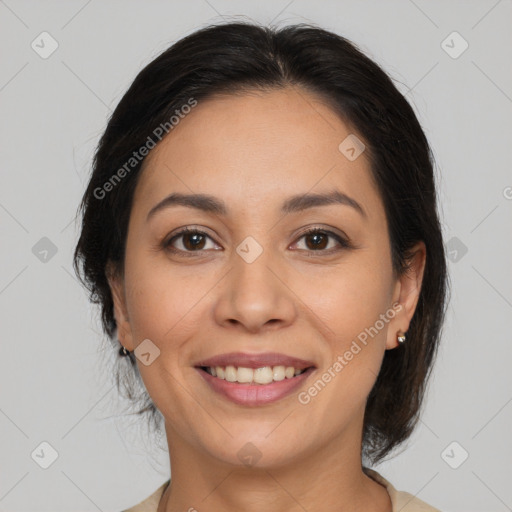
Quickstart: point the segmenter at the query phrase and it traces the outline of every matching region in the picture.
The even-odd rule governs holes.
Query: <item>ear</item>
[[[114,306],[114,316],[116,321],[117,331],[117,336],[121,344],[130,351],[134,350],[133,338],[126,305],[126,299],[123,276],[121,274],[115,267],[113,263],[109,262],[106,269],[106,275],[112,295]]]
[[[397,337],[398,333],[403,334],[407,332],[418,302],[422,284],[426,259],[426,247],[423,241],[419,241],[410,251],[411,256],[408,260],[409,268],[399,277],[395,285],[393,296],[393,304],[400,303],[394,308],[396,313],[394,318],[390,321],[387,336],[386,349],[395,349],[399,344]]]

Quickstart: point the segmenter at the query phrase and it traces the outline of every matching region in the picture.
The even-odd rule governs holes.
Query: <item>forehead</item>
[[[218,95],[198,103],[149,154],[145,161],[135,196],[136,203],[146,203],[146,208],[171,192],[204,193],[220,197],[228,204],[238,204],[241,208],[279,202],[285,197],[308,192],[326,192],[335,188],[363,203],[375,203],[372,208],[379,207],[380,198],[372,178],[367,157],[364,152],[354,160],[350,160],[340,149],[340,144],[355,134],[325,102],[308,91],[296,87],[269,91],[254,91],[232,95]]]

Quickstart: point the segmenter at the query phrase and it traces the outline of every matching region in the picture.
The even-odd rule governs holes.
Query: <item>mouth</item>
[[[197,361],[194,366],[196,370],[212,391],[235,404],[253,407],[273,403],[291,394],[301,386],[315,370],[316,366],[313,362],[284,354],[273,352],[258,353],[232,352],[215,356],[205,360]]]
[[[229,366],[198,366],[199,369],[218,379],[224,380],[228,382],[249,385],[267,385],[273,382],[278,382],[296,377],[302,374],[312,367],[302,368],[296,368],[292,366],[277,365],[275,366],[266,366],[252,369],[248,367],[228,365]]]

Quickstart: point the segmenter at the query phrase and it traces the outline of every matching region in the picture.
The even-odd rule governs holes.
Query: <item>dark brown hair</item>
[[[437,209],[433,157],[425,135],[412,108],[384,71],[346,38],[311,25],[291,25],[279,29],[238,22],[205,27],[178,41],[147,65],[137,76],[111,116],[94,157],[92,175],[79,209],[82,216],[81,234],[74,255],[75,270],[90,293],[90,299],[101,306],[101,315],[104,331],[116,346],[113,301],[105,272],[107,263],[112,262],[122,272],[128,223],[134,192],[144,159],[125,166],[133,154],[155,137],[155,128],[169,125],[169,119],[193,98],[198,102],[219,93],[233,94],[244,90],[301,87],[323,97],[364,142],[373,177],[384,204],[389,231],[393,269],[397,276],[407,271],[411,248],[418,240],[425,243],[427,252],[426,263],[419,300],[407,334],[407,341],[396,349],[386,351],[378,378],[368,398],[364,420],[362,453],[375,463],[410,436],[415,426],[438,345],[445,313],[448,284],[445,253]],[[129,388],[134,378],[140,383],[140,376],[132,353],[129,365],[117,365],[117,386],[122,382]],[[139,413],[147,412],[156,420],[158,413],[147,392],[138,397],[128,392],[139,406]]]

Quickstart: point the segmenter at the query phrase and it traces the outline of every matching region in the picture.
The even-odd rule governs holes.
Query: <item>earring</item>
[[[130,352],[124,346],[120,346],[122,347],[119,350],[119,354],[122,356],[129,356]]]
[[[399,334],[398,332],[397,339],[399,343],[404,343],[406,341],[406,337],[405,334]]]

